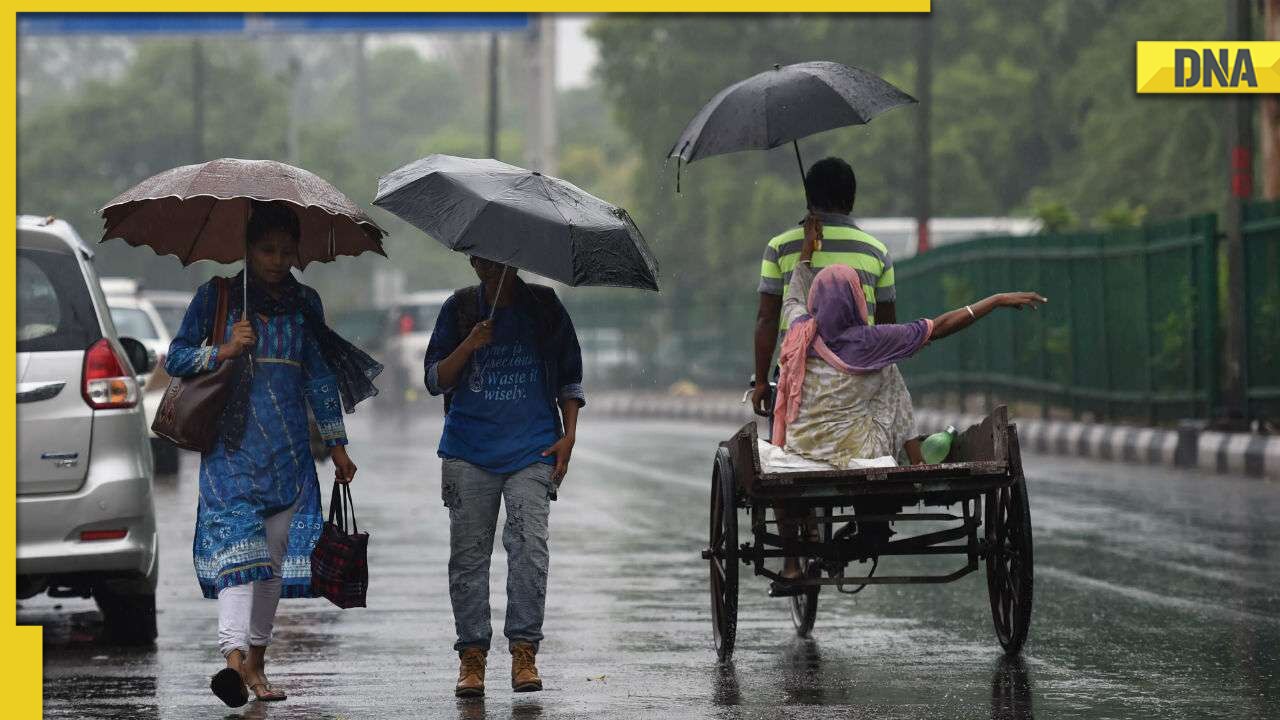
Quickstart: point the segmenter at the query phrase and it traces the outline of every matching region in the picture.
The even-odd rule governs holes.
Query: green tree
[[[207,113],[204,143],[206,157],[196,158],[193,128],[191,43],[167,41],[143,44],[126,72],[117,78],[88,80],[72,94],[47,101],[38,110],[24,116],[20,124],[17,160],[19,212],[57,215],[69,220],[92,243],[103,228],[96,209],[138,180],[174,166],[220,156],[277,157],[283,155],[285,95],[282,79],[264,71],[256,55],[231,42],[205,47],[209,72],[204,90]],[[176,258],[159,258],[116,241],[101,246],[98,262],[101,274],[136,274],[155,286],[189,285],[209,270],[196,268],[175,275]]]

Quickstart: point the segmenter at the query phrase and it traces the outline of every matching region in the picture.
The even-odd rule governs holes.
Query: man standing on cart
[[[892,259],[884,243],[857,227],[851,214],[856,200],[856,176],[849,163],[837,157],[829,157],[813,163],[805,177],[806,198],[809,210],[823,225],[823,247],[811,258],[814,272],[833,265],[846,265],[858,271],[866,296],[868,312],[875,324],[896,323],[896,294]],[[754,335],[755,376],[758,381],[752,395],[752,407],[759,416],[771,415],[773,399],[769,384],[758,380],[774,376],[771,371],[774,352],[788,327],[781,314],[781,308],[800,254],[804,236],[803,222],[775,236],[767,244],[762,261],[759,289],[760,296]]]

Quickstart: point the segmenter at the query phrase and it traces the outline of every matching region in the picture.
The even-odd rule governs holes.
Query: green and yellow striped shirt
[[[869,234],[857,228],[850,216],[820,212],[818,216],[823,224],[822,249],[814,254],[811,264],[815,271],[831,265],[843,264],[853,268],[858,272],[865,294],[870,323],[874,324],[875,307],[878,302],[894,302],[896,298],[893,264],[885,245]],[[790,279],[799,257],[804,235],[803,227],[799,226],[788,230],[772,238],[767,245],[762,262],[759,292],[785,296],[789,288]],[[786,330],[789,324],[780,317],[780,330]]]

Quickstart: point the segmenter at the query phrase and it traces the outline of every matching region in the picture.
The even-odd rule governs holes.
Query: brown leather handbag
[[[152,429],[157,435],[170,441],[180,448],[204,453],[212,450],[218,438],[218,423],[229,397],[239,366],[238,362],[220,362],[213,371],[185,377],[174,377],[166,390],[153,421]],[[223,343],[228,309],[228,284],[226,278],[216,278],[217,302],[210,340],[212,346],[217,347]]]

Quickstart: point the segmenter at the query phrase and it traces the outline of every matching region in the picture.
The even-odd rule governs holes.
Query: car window
[[[429,332],[434,328],[441,306],[440,304],[425,304],[412,307],[414,318],[415,329],[420,332]]]
[[[347,340],[359,346],[366,347],[374,346],[380,342],[383,331],[384,312],[377,310],[354,310],[335,313],[329,320],[330,327]]]
[[[119,337],[130,337],[140,340],[159,340],[159,335],[152,321],[145,312],[137,308],[111,307],[110,312]]]
[[[77,261],[69,254],[24,248],[19,248],[17,260],[17,352],[84,350],[102,336],[94,311],[92,299]]]
[[[171,335],[177,335],[186,311],[186,307],[175,305],[157,305],[156,308],[165,326]]]

